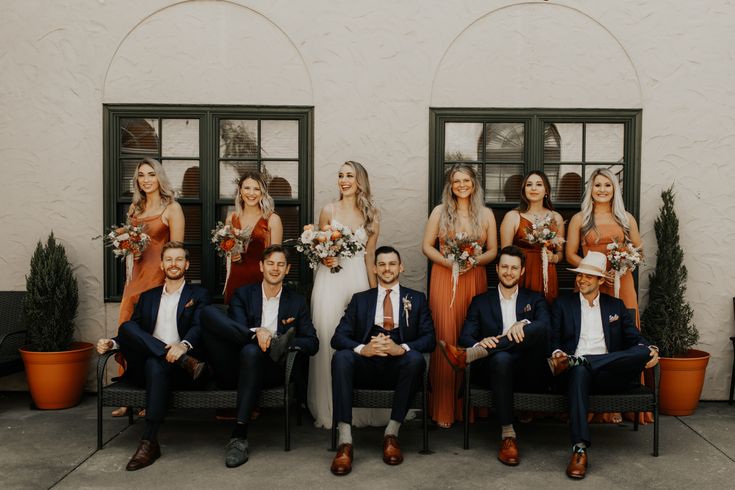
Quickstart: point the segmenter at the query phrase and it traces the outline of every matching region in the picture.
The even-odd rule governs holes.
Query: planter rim
[[[70,349],[62,351],[37,351],[31,350],[26,346],[19,348],[18,350],[23,353],[29,353],[37,355],[53,355],[61,353],[82,352],[94,348],[94,344],[87,342],[73,342]]]
[[[659,358],[663,360],[674,360],[679,361],[696,360],[705,358],[709,358],[711,356],[708,352],[696,349],[688,349],[686,357],[672,357],[660,356]]]

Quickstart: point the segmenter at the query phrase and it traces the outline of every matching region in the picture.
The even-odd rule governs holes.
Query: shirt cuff
[[[365,344],[361,344],[357,346],[352,350],[357,354],[360,355],[362,350],[365,346]]]
[[[188,350],[192,350],[193,348],[192,344],[187,340],[182,340],[181,343],[187,346]]]
[[[562,353],[564,352],[560,349],[557,349],[552,352],[552,357],[558,352],[562,352]]]
[[[112,345],[112,350],[120,350],[120,347],[117,341],[113,339],[111,339],[113,346]]]
[[[403,349],[407,352],[409,352],[411,350],[409,346],[405,343],[401,344],[400,344]]]

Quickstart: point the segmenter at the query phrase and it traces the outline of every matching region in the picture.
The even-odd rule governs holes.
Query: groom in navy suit
[[[525,256],[520,248],[511,245],[500,250],[496,267],[499,282],[498,289],[491,289],[474,297],[470,305],[458,342],[465,350],[440,341],[440,346],[448,361],[457,370],[463,369],[467,363],[473,362],[471,373],[472,380],[492,390],[493,404],[501,425],[501,445],[497,458],[504,464],[514,466],[519,464],[519,455],[513,423],[513,393],[518,383],[527,383],[532,379],[543,379],[542,372],[537,368],[545,369],[543,362],[550,322],[547,303],[543,295],[517,286],[524,271]]]
[[[332,359],[333,410],[339,433],[339,446],[331,466],[332,474],[346,476],[352,469],[353,452],[351,432],[352,412],[353,386],[382,389],[396,389],[389,423],[384,433],[383,459],[386,464],[396,465],[404,461],[398,441],[398,432],[417,390],[426,365],[423,355],[435,349],[434,326],[425,294],[399,285],[399,277],[403,269],[399,252],[394,247],[382,246],[376,250],[374,267],[378,280],[378,287],[354,294],[331,340],[331,345],[336,351]]]
[[[658,349],[641,336],[632,317],[621,300],[602,293],[598,290],[605,281],[607,259],[603,253],[590,251],[576,268],[570,270],[577,273],[575,283],[579,292],[561,296],[553,303],[550,342],[553,356],[547,360],[554,376],[564,375],[558,380],[566,387],[570,410],[570,433],[573,446],[571,459],[566,471],[569,478],[580,479],[585,477],[587,466],[587,449],[590,444],[590,434],[587,419],[590,391],[612,393],[622,391],[638,378],[643,369],[655,366],[658,361]]]
[[[140,296],[130,320],[120,325],[117,337],[110,339],[100,339],[97,344],[97,351],[102,354],[112,349],[121,349],[128,365],[123,378],[146,387],[146,411],[144,432],[136,451],[125,468],[130,471],[138,470],[153,463],[161,455],[157,437],[158,429],[164,418],[171,387],[193,388],[205,365],[196,358],[201,358],[200,325],[200,315],[203,307],[211,303],[206,289],[185,283],[184,275],[189,266],[189,253],[181,242],[171,241],[163,246],[161,254],[161,267],[165,275],[165,284],[147,291]]]
[[[264,250],[260,264],[263,279],[262,283],[246,285],[236,289],[230,303],[227,315],[214,306],[203,309],[202,324],[206,349],[219,384],[225,387],[237,387],[236,423],[226,449],[225,462],[227,467],[237,467],[248,461],[248,422],[262,390],[269,387],[283,385],[285,365],[281,362],[287,349],[291,348],[309,356],[317,352],[319,344],[306,301],[304,297],[284,286],[283,282],[290,269],[286,249],[281,245],[271,245]],[[304,373],[294,372],[294,378]]]

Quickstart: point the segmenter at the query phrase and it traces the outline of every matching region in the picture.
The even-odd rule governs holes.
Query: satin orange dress
[[[551,303],[558,295],[558,281],[557,277],[556,264],[548,262],[547,287],[547,291],[544,292],[543,280],[542,249],[541,244],[530,244],[526,238],[527,233],[526,229],[531,227],[534,224],[529,220],[521,215],[518,228],[513,238],[513,244],[522,249],[525,255],[525,273],[521,278],[519,283],[521,287],[544,294],[547,302]],[[556,232],[556,223],[549,227],[549,228]]]
[[[241,260],[237,262],[232,262],[229,277],[225,286],[224,297],[225,304],[229,304],[230,300],[236,289],[244,285],[252,284],[261,282],[263,278],[259,265],[263,252],[270,242],[270,234],[267,220],[261,217],[255,225],[251,233],[251,238],[247,249],[245,253],[241,254]],[[240,219],[238,215],[234,215],[231,222],[233,227],[242,229]]]
[[[601,252],[607,256],[607,245],[616,240],[621,243],[625,238],[624,230],[618,223],[613,224],[597,225],[597,232],[590,230],[584,237],[582,241],[582,248],[584,256],[590,251]],[[637,297],[632,271],[628,271],[620,277],[619,297],[628,309],[634,309],[636,326],[640,329],[639,314]],[[612,422],[612,414],[606,413],[596,415],[593,420],[604,422]],[[653,417],[652,413],[649,412],[640,414],[639,423],[649,423],[653,422]],[[614,297],[614,287],[605,283],[600,287],[600,291]],[[627,420],[633,420],[634,414],[632,413],[623,414]]]
[[[131,224],[136,225],[143,224],[143,232],[150,236],[150,241],[144,250],[140,259],[134,262],[131,279],[125,286],[120,306],[118,326],[131,318],[133,311],[141,293],[165,283],[165,276],[161,268],[161,252],[164,244],[170,240],[170,234],[169,227],[162,222],[162,213],[156,216],[142,218],[130,217]]]
[[[442,340],[449,344],[456,345],[470,303],[473,297],[488,290],[485,266],[476,266],[459,276],[454,302],[450,309],[452,297],[452,272],[450,268],[434,263],[431,271],[429,303],[435,327],[437,341]],[[429,398],[429,408],[432,418],[439,424],[447,426],[462,418],[462,407],[456,397],[460,381],[437,348],[432,355],[430,366],[430,374],[431,392]]]

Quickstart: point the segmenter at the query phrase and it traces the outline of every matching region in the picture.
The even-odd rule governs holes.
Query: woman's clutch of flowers
[[[460,271],[463,271],[477,264],[477,257],[482,254],[482,247],[478,241],[462,231],[453,236],[447,237],[444,241],[442,248],[443,255],[452,262],[452,296],[450,304],[450,309],[453,305]]]
[[[561,248],[565,240],[557,234],[556,223],[552,214],[548,214],[541,218],[535,218],[531,225],[525,228],[526,240],[529,244],[538,244],[553,251]]]
[[[110,228],[108,233],[103,238],[106,245],[112,248],[114,256],[123,260],[130,256],[137,260],[141,257],[143,251],[150,241],[150,236],[143,232],[143,225],[138,225],[127,224],[123,225],[115,225]]]
[[[218,222],[215,228],[211,232],[211,241],[218,255],[222,257],[237,255],[242,254],[246,252],[251,238],[251,228],[238,229],[229,224]]]
[[[608,251],[607,256],[611,269],[623,274],[628,271],[634,271],[644,260],[642,248],[636,247],[628,240],[620,241],[616,239],[606,246]]]
[[[316,225],[310,224],[304,226],[303,232],[296,241],[295,248],[303,254],[311,269],[316,269],[322,260],[329,257],[342,257],[346,258],[353,257],[359,252],[365,250],[365,243],[367,239],[364,229],[360,228],[354,232],[347,226],[337,223],[329,225],[324,225],[320,231]],[[333,273],[338,273],[342,268],[339,264],[329,269]]]

